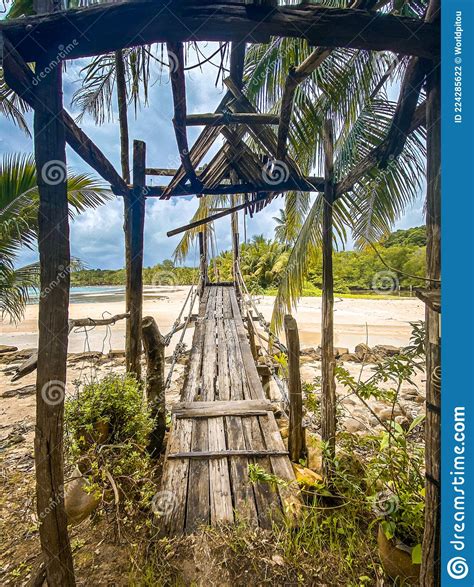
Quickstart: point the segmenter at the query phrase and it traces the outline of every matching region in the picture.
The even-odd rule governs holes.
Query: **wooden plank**
[[[243,415],[254,414],[263,415],[267,412],[273,410],[273,406],[268,401],[256,400],[243,400],[237,401],[234,400],[230,401],[209,401],[187,402],[176,404],[172,407],[172,412],[176,417],[181,418],[209,417],[231,415]]]
[[[209,294],[206,310],[203,356],[202,375],[202,383],[201,394],[203,401],[215,400],[215,386],[217,373],[216,354],[216,328],[215,313],[217,294],[217,289],[211,288]]]
[[[198,319],[195,325],[192,347],[187,375],[185,385],[183,386],[182,397],[183,401],[193,401],[199,393],[201,376],[204,329],[204,324],[202,319]]]
[[[279,485],[278,488],[284,515],[292,522],[297,520],[301,510],[301,500],[299,496],[300,491],[296,481],[294,471],[288,456],[274,456],[269,457],[273,473],[279,478],[288,482],[288,485]],[[268,450],[279,451],[286,449],[278,427],[273,415],[266,418],[259,418],[259,422],[266,444]]]
[[[67,59],[73,59],[107,53],[128,47],[173,41],[209,41],[268,42],[271,36],[306,39],[309,44],[325,47],[342,47],[410,54],[431,58],[439,54],[440,45],[438,24],[425,23],[420,19],[365,10],[319,6],[305,3],[295,6],[278,6],[262,14],[262,8],[232,1],[202,2],[192,5],[181,0],[156,0],[151,2],[117,3],[63,11],[53,14],[26,17],[1,23],[0,28],[20,50],[26,61],[36,61],[39,55],[56,54],[58,46],[63,45],[67,50]]]
[[[274,125],[279,125],[279,115],[252,113],[205,113],[203,114],[199,114],[187,115],[186,120],[186,125],[191,126],[219,126],[241,124],[248,124],[263,125],[267,124]]]
[[[212,458],[209,462],[210,492],[211,516],[211,523],[214,525],[221,523],[225,523],[232,522],[234,518],[228,465],[227,458]],[[222,451],[226,450],[226,441],[224,425],[224,420],[221,416],[217,418],[211,418],[208,420],[209,438],[209,451]]]
[[[228,353],[227,340],[225,330],[223,317],[224,313],[224,288],[220,288],[220,293],[222,301],[221,309],[222,313],[222,317],[217,321],[218,351],[218,397],[220,401],[219,405],[224,401],[230,400],[230,377]]]
[[[264,391],[255,365],[243,322],[234,291],[233,290],[229,292],[230,301],[233,311],[236,330],[238,337],[240,350],[243,361],[243,365],[250,390],[250,396],[254,399],[264,399],[265,397]]]
[[[227,343],[229,368],[230,388],[230,396],[232,400],[244,400],[244,382],[243,378],[244,374],[238,364],[237,358],[238,346],[238,341],[235,335],[235,326],[233,320],[225,320],[224,325]]]
[[[259,524],[262,528],[270,529],[272,525],[272,521],[275,513],[280,507],[280,502],[277,490],[271,484],[258,482],[253,484],[254,491],[257,508]],[[266,447],[257,417],[249,417],[247,418],[242,418],[242,426],[247,448],[250,447],[254,450],[265,451]],[[272,473],[271,463],[269,458],[249,458],[249,462],[256,464],[268,473]]]
[[[209,469],[209,461],[205,458],[201,458],[197,459],[193,458],[190,462],[189,469],[189,475],[186,516],[186,533],[193,533],[200,525],[209,523],[210,519]],[[200,453],[208,450],[208,421],[199,419],[193,421],[191,448],[192,452]],[[169,453],[168,458],[175,458],[175,455]]]
[[[248,465],[249,461],[246,456],[235,456],[230,459],[230,474],[231,480],[233,501],[236,521],[243,520],[251,526],[258,526],[258,521],[257,509],[255,501],[254,491],[248,475]],[[226,425],[228,446],[229,450],[237,450],[244,451],[246,447],[245,439],[242,432],[242,418],[235,416],[229,416],[225,418]]]
[[[164,470],[162,484],[162,491],[157,494],[157,509],[163,513],[163,531],[171,535],[183,533],[185,526],[186,504],[187,499],[188,477],[190,463],[189,459],[165,459]],[[168,454],[175,452],[184,451],[189,452],[191,447],[192,427],[192,420],[179,420],[173,419],[168,446]],[[163,499],[165,507],[161,508],[161,499]]]
[[[279,456],[288,456],[288,450],[270,450],[270,449],[254,450],[250,449],[236,450],[225,449],[227,450],[218,450],[214,451],[210,450],[196,451],[191,451],[172,453],[168,454],[167,458],[172,459],[176,458],[181,459],[220,459],[224,457],[246,456],[251,457],[260,457],[276,455]]]

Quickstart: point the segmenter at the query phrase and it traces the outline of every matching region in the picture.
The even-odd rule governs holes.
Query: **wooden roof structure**
[[[66,163],[66,143],[124,199],[127,281],[127,370],[141,376],[143,237],[146,199],[212,194],[242,194],[245,202],[174,231],[170,235],[241,210],[257,211],[276,195],[291,190],[324,192],[323,230],[326,268],[331,262],[333,202],[353,188],[374,166],[385,167],[390,159],[400,154],[410,133],[424,124],[427,129],[427,280],[436,290],[440,275],[440,77],[440,0],[430,0],[424,19],[383,13],[384,0],[354,0],[350,8],[332,8],[310,3],[279,5],[276,0],[156,0],[107,3],[74,10],[60,10],[59,0],[34,0],[35,16],[0,22],[0,59],[7,85],[34,109],[34,142],[40,205],[38,246],[41,264],[41,288],[49,293],[40,296],[37,380],[37,412],[35,450],[40,533],[49,586],[74,587],[75,581],[61,489],[63,482],[63,403],[46,401],[50,385],[63,386],[66,378],[69,288],[70,255]],[[174,106],[174,126],[181,164],[177,170],[155,170],[146,165],[146,145],[140,141],[134,141],[132,185],[125,181],[100,149],[75,122],[63,106],[61,62],[153,43],[165,43],[176,64],[170,69]],[[334,182],[331,126],[325,136],[325,178],[305,177],[288,153],[287,144],[296,88],[320,65],[334,47],[393,52],[410,57],[401,85],[398,103],[386,137],[338,183]],[[313,50],[307,60],[291,69],[284,85],[280,116],[259,112],[246,96],[242,78],[246,43],[266,43],[273,37],[305,39]],[[183,44],[192,41],[232,42],[227,93],[214,113],[187,116]],[[427,377],[427,393],[427,436],[430,440],[426,461],[427,486],[426,501],[427,530],[423,541],[424,561],[421,585],[434,586],[439,568],[439,388]],[[427,305],[427,373],[439,370],[439,314]],[[198,167],[220,134],[225,140],[207,166]],[[146,176],[173,174],[169,185],[147,186]],[[197,140],[189,148],[187,126],[201,124],[205,125]],[[58,181],[44,172],[53,162],[59,171]],[[418,104],[422,85],[427,86],[426,101]],[[323,280],[333,278],[326,271]]]

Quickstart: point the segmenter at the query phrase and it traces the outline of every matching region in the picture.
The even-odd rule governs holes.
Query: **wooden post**
[[[300,344],[296,320],[290,315],[286,315],[284,319],[284,324],[286,341],[288,352],[289,392],[290,411],[289,418],[289,425],[288,448],[291,461],[297,462],[304,457],[306,450],[304,432],[302,422],[303,413],[302,402],[302,393],[300,371]]]
[[[165,386],[164,374],[165,358],[165,341],[159,330],[158,326],[153,317],[147,316],[142,320],[142,328],[143,340],[147,361],[146,386],[146,394],[148,403],[154,423],[154,425],[151,435],[149,448],[152,456],[156,456],[160,453],[163,443],[166,427]]]
[[[268,365],[257,364],[257,371],[260,378],[261,382],[266,398],[270,400],[272,399],[270,393],[270,387],[271,373],[270,369]]]
[[[207,248],[207,227],[204,227],[198,234],[199,242],[200,264],[200,270],[202,278],[201,288],[200,295],[202,295],[204,288],[208,281],[208,271]]]
[[[250,346],[252,355],[255,362],[257,363],[258,359],[258,353],[256,344],[256,340],[255,329],[253,323],[252,316],[247,314],[246,320]]]
[[[145,172],[146,144],[141,141],[134,141],[133,160],[133,187],[124,198],[125,214],[126,266],[127,277],[126,284],[126,310],[131,315],[127,322],[126,339],[126,367],[128,372],[135,373],[138,378],[141,374],[140,356],[141,352],[141,333],[143,290],[143,279],[142,275],[143,265],[144,224],[145,210],[145,197],[142,189],[145,185]]]
[[[425,508],[425,529],[422,547],[423,557],[420,575],[420,584],[424,587],[432,587],[440,584],[440,525],[441,521],[440,498],[441,414],[440,363],[440,314],[426,304],[425,308],[426,332],[426,415],[425,432],[426,444],[425,453],[426,475]],[[431,280],[439,280],[441,273],[440,257],[441,217],[441,149],[440,64],[436,63],[427,78],[427,109],[426,113],[427,143],[427,190],[426,213],[427,243],[427,277]],[[427,289],[439,288],[437,281],[427,281]]]
[[[37,508],[41,546],[46,568],[47,581],[50,587],[75,586],[75,580],[72,556],[67,528],[67,520],[64,505],[64,494],[63,425],[68,337],[68,313],[70,278],[70,260],[65,133],[62,115],[62,63],[52,68],[50,64],[56,56],[46,53],[36,60],[36,72],[41,74],[41,79],[36,88],[37,99],[34,114],[34,142],[37,182],[39,191],[38,244],[40,263],[39,334],[37,371],[35,453]],[[34,9],[40,12],[54,9],[53,2],[39,4],[34,2]]]
[[[332,257],[333,251],[333,212],[334,190],[333,153],[333,131],[332,120],[325,120],[324,133],[325,175],[325,187],[323,209],[322,247],[323,259],[322,292],[321,361],[322,384],[321,405],[322,439],[326,449],[323,458],[323,468],[326,479],[330,481],[332,474],[332,466],[335,456],[336,416],[336,399],[334,341],[333,306],[334,302]]]
[[[120,149],[122,176],[126,184],[130,183],[129,147],[129,134],[127,108],[127,97],[126,78],[124,54],[122,50],[117,50],[115,54],[116,80],[120,135]]]

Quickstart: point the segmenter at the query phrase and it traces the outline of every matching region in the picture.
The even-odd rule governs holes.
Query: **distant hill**
[[[404,230],[398,230],[390,234],[382,243],[385,248],[396,246],[414,246],[421,247],[426,246],[426,226],[418,226],[420,227],[415,227]]]

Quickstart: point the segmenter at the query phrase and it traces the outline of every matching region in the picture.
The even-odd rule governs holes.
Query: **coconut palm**
[[[0,162],[0,316],[6,316],[15,321],[20,320],[23,314],[25,305],[28,299],[28,289],[38,284],[39,267],[37,263],[15,269],[15,263],[22,247],[34,248],[37,236],[37,221],[39,197],[36,181],[36,170],[33,156],[22,154],[5,155]],[[113,196],[96,180],[91,175],[68,173],[68,194],[70,217],[74,217],[88,209],[98,207]]]

